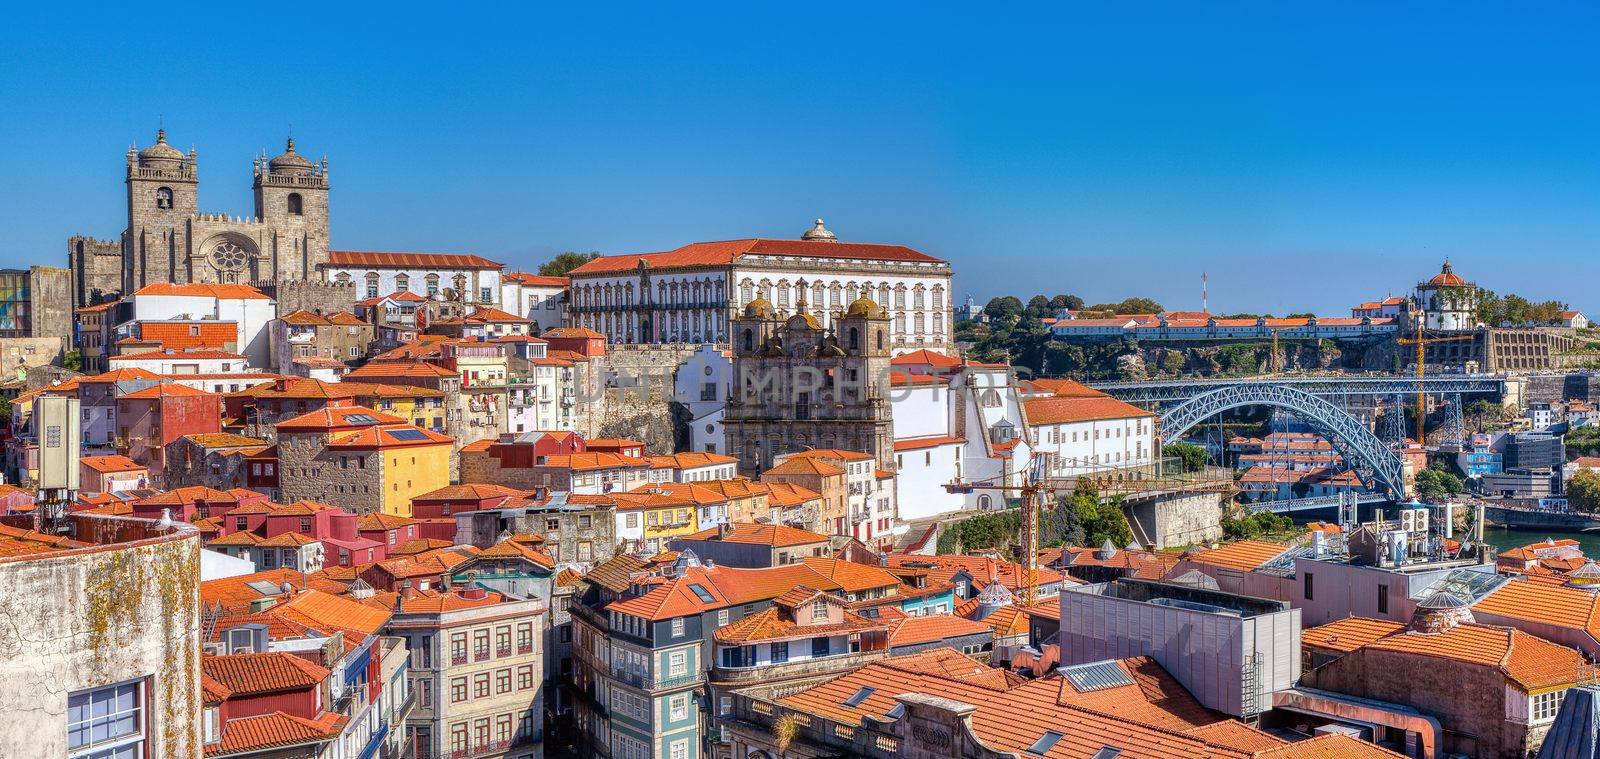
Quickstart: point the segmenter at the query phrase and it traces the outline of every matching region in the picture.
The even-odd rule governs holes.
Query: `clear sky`
[[[697,240],[799,235],[819,215],[844,240],[904,243],[954,262],[959,294],[1077,293],[1092,302],[1146,294],[1173,308],[1198,308],[1200,272],[1210,271],[1212,310],[1341,313],[1356,301],[1402,292],[1449,257],[1459,272],[1493,289],[1600,310],[1600,54],[1596,4],[1363,3],[823,4],[644,4],[628,7],[430,4],[269,3],[260,13],[218,3],[29,4],[8,10],[0,67],[0,265],[61,264],[69,234],[115,237],[125,225],[121,173],[128,143],[149,144],[160,119],[177,147],[199,149],[202,210],[248,214],[251,156],[278,153],[291,127],[302,152],[330,157],[335,248],[471,251],[527,269],[560,250],[654,251]]]

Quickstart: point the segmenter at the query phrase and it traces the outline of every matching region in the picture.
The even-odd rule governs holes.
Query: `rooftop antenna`
[[[1209,313],[1208,300],[1208,273],[1204,272],[1202,274],[1202,312]]]

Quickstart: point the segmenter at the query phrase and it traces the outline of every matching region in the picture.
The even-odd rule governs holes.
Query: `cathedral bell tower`
[[[179,276],[188,247],[188,222],[197,211],[197,188],[196,155],[193,150],[186,154],[167,143],[164,129],[159,129],[154,144],[140,150],[130,146],[127,155],[126,181],[128,208],[128,227],[123,243],[122,292],[131,292],[144,283],[155,281],[182,281]]]
[[[293,138],[288,138],[284,153],[268,160],[264,155],[256,159],[253,165],[255,213],[269,231],[263,243],[263,256],[270,264],[257,273],[261,278],[281,281],[312,280],[319,278],[318,267],[328,261],[329,193],[328,161],[325,157],[315,162],[298,153]]]

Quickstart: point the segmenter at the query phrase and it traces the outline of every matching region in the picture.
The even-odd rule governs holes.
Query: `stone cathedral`
[[[153,144],[141,150],[131,146],[126,157],[127,227],[118,241],[77,236],[69,239],[68,252],[73,281],[75,306],[94,304],[157,282],[190,283],[236,283],[266,286],[321,280],[319,268],[328,258],[329,190],[327,160],[313,161],[298,153],[291,137],[283,153],[269,160],[263,155],[253,160],[254,214],[250,218],[201,212],[198,201],[197,153],[191,148],[186,154],[168,143],[164,129],[159,131]]]

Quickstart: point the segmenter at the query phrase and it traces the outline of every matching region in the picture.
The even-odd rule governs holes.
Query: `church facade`
[[[234,283],[275,287],[294,282],[320,281],[329,252],[328,160],[312,161],[297,152],[292,138],[283,153],[273,158],[259,157],[252,161],[254,212],[250,217],[200,212],[196,151],[184,152],[168,144],[164,130],[158,132],[155,143],[143,149],[130,148],[126,157],[127,227],[117,241],[78,236],[68,240],[68,256],[73,275],[74,307],[82,307],[128,294],[152,283]]]
[[[753,476],[772,466],[778,456],[811,448],[840,449],[867,453],[876,460],[878,468],[892,468],[894,435],[887,387],[893,346],[889,312],[864,295],[831,316],[829,326],[806,308],[807,280],[801,278],[794,312],[776,308],[763,298],[754,298],[731,324],[732,366],[730,391],[723,418],[728,453],[739,458],[740,475]]]

